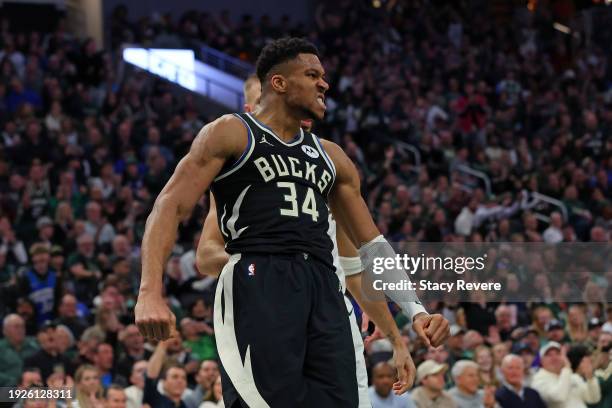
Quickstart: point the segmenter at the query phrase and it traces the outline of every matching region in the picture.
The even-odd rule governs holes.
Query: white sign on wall
[[[125,61],[182,86],[192,91],[196,91],[195,56],[193,50],[181,49],[156,49],[134,48],[125,48],[123,51],[123,58]]]

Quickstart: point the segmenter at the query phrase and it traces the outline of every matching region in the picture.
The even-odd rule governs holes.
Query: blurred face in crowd
[[[113,239],[112,246],[114,255],[126,258],[130,255],[131,250],[130,245],[128,238],[124,235],[118,235]]]
[[[196,380],[200,386],[205,389],[209,389],[213,383],[219,377],[219,372],[218,365],[215,361],[211,360],[206,360],[201,363],[200,368],[196,376]]]
[[[22,317],[16,314],[12,314],[5,318],[3,328],[3,333],[5,338],[13,345],[20,345],[23,341],[25,337],[26,332],[25,327],[25,323]]]
[[[81,378],[79,382],[78,380],[77,386],[81,391],[88,395],[89,395],[98,391],[100,387],[100,379],[99,375],[98,370],[84,370]]]
[[[568,320],[571,325],[576,326],[580,326],[585,324],[585,314],[583,309],[579,307],[575,306],[571,306],[568,311]]]
[[[395,380],[395,373],[393,369],[389,364],[385,362],[381,362],[376,365],[373,370],[372,374],[373,378],[372,381],[376,392],[380,397],[386,398],[390,394],[393,384]]]
[[[473,367],[465,367],[463,371],[456,379],[456,384],[459,389],[464,392],[468,394],[474,394],[478,391],[479,379],[478,372],[477,368]]]
[[[509,352],[509,348],[507,344],[505,343],[499,343],[499,344],[494,345],[492,350],[494,363],[499,364],[503,359]]]
[[[180,367],[172,367],[168,369],[164,382],[164,390],[168,396],[172,399],[179,399],[187,386],[186,373],[184,369]]]
[[[443,369],[441,372],[434,374],[429,375],[425,377],[421,380],[421,384],[432,393],[436,394],[441,392],[444,388],[445,382],[444,374],[445,372]]]
[[[546,326],[552,319],[552,312],[547,308],[538,308],[535,313],[535,318],[537,322],[540,327],[546,327]]]
[[[142,350],[144,347],[144,339],[136,326],[132,324],[132,325],[127,326],[124,330],[122,337],[122,342],[128,351]]]
[[[146,360],[142,360],[137,362],[133,366],[132,371],[130,377],[130,383],[134,385],[140,389],[144,389],[144,376],[146,372],[148,362]]]
[[[112,388],[108,390],[106,401],[106,408],[125,408],[126,406],[127,398],[125,392],[122,390]]]
[[[564,329],[560,327],[556,327],[547,332],[547,338],[551,341],[561,342],[563,339],[565,335]]]
[[[53,354],[57,353],[57,349],[56,336],[55,334],[56,330],[55,328],[48,328],[38,333],[37,339],[42,349],[48,353]]]
[[[109,344],[103,343],[98,346],[97,351],[94,360],[95,365],[103,372],[106,372],[111,370],[113,366],[113,348]]]
[[[449,354],[446,349],[445,344],[437,347],[430,347],[426,355],[425,360],[432,360],[440,364],[446,363],[447,358],[448,360]]]
[[[50,258],[50,254],[48,253],[40,253],[33,256],[32,257],[32,263],[35,271],[41,275],[47,272],[49,267]]]
[[[512,326],[512,314],[510,309],[506,307],[499,307],[495,313],[497,325],[500,329],[510,329]]]
[[[60,316],[70,318],[77,316],[77,298],[70,294],[67,294],[62,297],[62,300],[58,309]]]
[[[550,349],[541,359],[541,366],[548,371],[556,374],[560,373],[564,365],[564,360],[562,356],[561,351],[557,349]]]
[[[486,348],[482,348],[477,351],[475,358],[476,362],[480,367],[480,369],[484,371],[488,371],[492,368],[493,362],[492,354],[490,350]]]
[[[223,399],[222,390],[222,384],[221,377],[217,376],[216,380],[215,380],[213,388],[213,392],[214,396],[217,401],[221,401]]]
[[[43,384],[41,375],[39,371],[26,371],[22,374],[21,379],[20,388],[25,389],[29,388],[30,386],[35,385],[41,386]]]
[[[516,388],[521,388],[523,383],[525,367],[523,361],[520,357],[516,356],[509,356],[504,359],[501,366],[501,370],[504,377],[507,382],[511,385]]]
[[[71,347],[73,343],[73,340],[70,333],[68,328],[64,327],[57,327],[55,333],[55,340],[58,352],[63,353]]]
[[[94,238],[89,235],[85,234],[79,237],[77,242],[78,250],[84,257],[90,258],[94,256],[95,248]]]

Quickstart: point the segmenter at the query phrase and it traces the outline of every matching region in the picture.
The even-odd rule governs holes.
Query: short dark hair
[[[169,360],[168,362],[163,365],[162,370],[160,377],[160,378],[165,380],[170,370],[175,368],[183,370],[186,374],[186,370],[185,367],[181,364],[173,360]]]
[[[291,37],[287,37],[275,40],[264,47],[259,56],[256,63],[256,71],[257,75],[263,87],[266,77],[273,67],[293,59],[301,53],[313,54],[319,56],[316,46],[307,40],[301,38]]]

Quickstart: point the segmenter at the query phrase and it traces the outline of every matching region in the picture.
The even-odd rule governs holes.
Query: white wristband
[[[344,272],[346,276],[350,276],[354,275],[359,274],[363,271],[363,268],[360,257],[345,257],[339,256],[339,260],[340,266]]]

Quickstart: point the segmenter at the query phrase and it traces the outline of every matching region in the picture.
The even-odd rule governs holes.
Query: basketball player
[[[361,276],[362,266],[357,250],[344,233],[341,228],[337,228],[334,220],[330,217],[330,228],[335,246],[333,250],[336,271],[344,292],[348,289],[361,307],[364,312],[370,315],[380,333],[385,333],[395,349],[399,349],[396,355],[401,356],[405,354],[405,346],[400,337],[398,329],[385,301],[370,301],[362,296],[361,283]],[[207,216],[197,250],[197,268],[200,272],[217,277],[223,267],[229,260],[229,256],[225,251],[223,237],[217,223],[217,210],[213,195],[211,194],[209,212]],[[371,408],[368,392],[368,380],[364,354],[364,345],[351,302],[345,294],[345,302],[351,323],[352,336],[355,352],[359,401],[359,408]],[[414,327],[417,334],[424,339],[425,344],[436,347],[443,342],[448,335],[448,331],[443,328],[436,333],[437,337],[431,339],[427,337],[424,329],[425,319],[427,314],[424,308],[418,304],[414,304],[408,313],[415,323]],[[251,75],[246,80],[244,86],[245,103],[243,108],[247,112],[253,112],[259,102],[261,94],[261,85],[257,76]],[[440,326],[449,325],[441,315],[432,317],[441,321]],[[310,130],[311,122],[302,121],[301,127],[305,130]],[[403,367],[399,366],[398,375],[402,374]]]
[[[175,318],[162,298],[163,266],[173,246],[179,222],[190,215],[194,205],[209,186],[216,200],[219,224],[230,258],[220,275],[215,300],[215,329],[224,370],[223,385],[225,406],[272,407],[356,407],[358,402],[355,361],[350,327],[338,279],[334,272],[329,220],[330,204],[338,221],[359,251],[364,270],[372,272],[374,259],[396,255],[377,229],[359,192],[359,177],[351,161],[337,145],[321,140],[300,128],[300,118],[322,119],[325,111],[324,94],[328,88],[316,48],[305,40],[283,39],[267,44],[257,63],[258,77],[263,85],[260,105],[256,116],[245,114],[225,115],[204,127],[158,197],[148,220],[142,244],[142,279],[135,314],[139,329],[149,339],[167,339],[175,327]],[[403,392],[410,387],[408,372],[413,366],[409,356],[404,356],[404,375],[394,386],[395,392]]]

